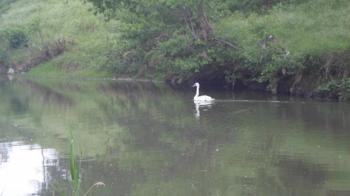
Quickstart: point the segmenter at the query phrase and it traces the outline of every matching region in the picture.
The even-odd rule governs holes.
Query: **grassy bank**
[[[55,76],[63,74],[85,76],[102,76],[108,74],[100,68],[108,63],[108,56],[113,48],[117,37],[116,28],[117,24],[113,21],[105,22],[103,16],[94,15],[88,10],[92,7],[77,0],[61,1],[53,0],[45,1],[44,0],[24,1],[18,0],[6,5],[6,9],[1,13],[0,28],[0,34],[3,40],[0,44],[1,52],[0,63],[4,67],[14,67],[18,69],[23,69],[32,68],[30,74],[34,75]],[[24,43],[11,43],[11,39]],[[23,35],[23,40],[18,38]]]
[[[349,95],[350,67],[349,53],[350,43],[350,27],[347,22],[350,18],[350,2],[346,0],[329,1],[325,0],[307,0],[303,1],[295,0],[243,0],[239,1],[211,0],[202,0],[178,1],[168,0],[149,2],[132,2],[125,0],[111,0],[109,4],[104,4],[97,0],[90,0],[98,11],[113,19],[119,19],[121,26],[120,33],[122,38],[127,41],[116,59],[115,70],[127,72],[137,75],[156,77],[160,75],[174,85],[188,84],[197,81],[230,86],[234,89],[249,89],[307,96],[348,99]]]
[[[216,0],[212,1],[206,0],[176,1],[168,0],[150,2],[146,1],[132,2],[124,0],[114,1],[110,4],[103,4],[97,0],[88,0],[86,4],[79,0],[60,1],[56,0],[34,0],[29,2],[22,0],[0,0],[0,69],[5,72],[9,67],[13,67],[20,72],[27,71],[34,76],[70,76],[99,77],[123,75],[146,78],[155,78],[168,81],[175,85],[185,85],[197,81],[229,86],[234,89],[249,89],[308,96],[342,99],[348,99],[350,95],[350,49],[350,27],[347,22],[350,18],[350,2],[346,0],[329,1],[325,0],[280,0],[272,1],[250,0],[234,1]]]
[[[300,3],[284,3],[273,6],[266,14],[258,14],[254,12],[244,15],[240,12],[236,12],[229,16],[221,19],[215,24],[216,33],[222,37],[238,44],[241,48],[235,51],[244,61],[233,61],[225,68],[228,73],[229,79],[249,88],[250,84],[254,88],[257,84],[251,81],[256,81],[264,86],[265,90],[280,93],[287,93],[308,96],[349,99],[350,88],[349,84],[350,62],[349,56],[350,40],[350,27],[347,23],[350,18],[350,2],[342,0],[338,1],[310,0]]]

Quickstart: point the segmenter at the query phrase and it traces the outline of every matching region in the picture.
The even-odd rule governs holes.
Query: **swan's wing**
[[[203,98],[209,100],[213,100],[215,99],[211,97],[206,95],[203,95]]]
[[[215,100],[211,97],[206,95],[202,95],[202,96],[197,97],[197,100],[202,101],[210,101]]]

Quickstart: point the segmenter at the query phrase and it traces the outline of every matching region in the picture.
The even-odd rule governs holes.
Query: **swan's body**
[[[200,87],[199,83],[195,83],[192,87],[196,87],[196,93],[193,99],[195,103],[196,102],[211,102],[215,100],[215,99],[209,96],[205,95],[203,95],[199,96],[199,87]]]

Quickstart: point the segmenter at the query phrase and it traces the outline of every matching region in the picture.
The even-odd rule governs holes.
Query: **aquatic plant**
[[[69,166],[71,181],[71,185],[72,195],[75,196],[79,196],[81,192],[81,181],[80,170],[80,166],[79,161],[78,163],[79,158],[75,153],[75,148],[74,139],[71,131],[69,158]],[[96,182],[87,189],[87,190],[83,195],[83,196],[87,196],[90,192],[96,188],[103,187],[106,185],[102,182]]]
[[[72,187],[72,192],[74,196],[79,196],[80,184],[80,168],[78,162],[77,157],[75,154],[74,140],[72,134],[71,135],[70,145],[69,160],[69,166],[71,179]]]

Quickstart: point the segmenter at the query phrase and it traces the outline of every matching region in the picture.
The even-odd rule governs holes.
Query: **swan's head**
[[[195,87],[199,86],[199,83],[198,82],[194,83],[195,84],[191,87]]]

